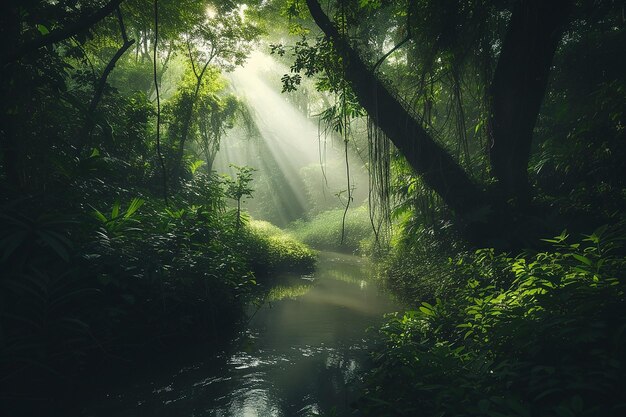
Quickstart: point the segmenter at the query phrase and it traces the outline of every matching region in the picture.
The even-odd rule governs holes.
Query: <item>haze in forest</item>
[[[54,0],[5,0],[0,11],[0,415],[15,416],[306,416],[622,416],[626,407],[625,337],[626,77],[625,5],[615,0],[461,0],[450,2],[431,0]]]

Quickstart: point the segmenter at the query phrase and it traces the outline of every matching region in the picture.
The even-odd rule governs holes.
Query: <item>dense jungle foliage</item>
[[[186,343],[208,342],[219,347],[232,337],[248,303],[265,290],[258,289],[276,270],[312,270],[314,252],[277,230],[261,226],[242,211],[242,201],[255,193],[251,167],[240,167],[233,178],[218,175],[211,167],[223,133],[246,118],[245,110],[228,88],[222,72],[241,64],[262,29],[250,19],[244,22],[240,8],[224,5],[212,20],[205,20],[207,4],[202,1],[160,2],[157,39],[151,2],[4,2],[3,3],[2,91],[8,98],[2,106],[2,166],[0,208],[0,392],[3,414],[12,415],[29,403],[36,408],[64,402],[89,373],[96,374]],[[46,46],[30,48],[31,43],[60,34],[61,38]]]
[[[376,276],[411,309],[387,317],[357,411],[370,416],[619,416],[626,413],[625,331],[626,83],[625,5],[615,0],[332,0],[240,0],[8,0],[0,6],[0,265],[0,414],[52,413],[88,379],[149,356],[199,342],[215,347],[229,342],[245,320],[245,306],[267,295],[275,271],[311,271],[316,261],[312,247],[371,255],[377,261]],[[319,125],[319,162],[281,173],[281,160],[297,159],[295,155],[273,153],[265,141],[272,133],[236,86],[232,75],[255,51],[267,54],[284,69],[268,75],[266,85],[284,92],[284,102]],[[327,142],[340,157],[325,161]],[[244,152],[255,165],[240,164]]]

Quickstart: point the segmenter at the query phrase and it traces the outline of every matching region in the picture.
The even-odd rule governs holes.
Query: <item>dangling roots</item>
[[[369,152],[369,191],[368,196],[370,220],[374,233],[378,249],[388,247],[391,231],[390,198],[390,179],[391,147],[389,139],[385,135],[374,123],[372,119],[368,117],[367,125]]]

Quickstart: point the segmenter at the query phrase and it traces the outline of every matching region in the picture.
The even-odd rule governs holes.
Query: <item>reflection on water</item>
[[[287,294],[282,297],[276,296],[255,313],[237,351],[227,357],[207,358],[165,375],[158,375],[158,366],[155,370],[156,375],[139,377],[129,387],[119,388],[120,392],[110,393],[84,415],[115,417],[139,416],[258,417],[342,416],[351,413],[350,403],[355,399],[355,392],[367,354],[366,329],[379,323],[383,313],[393,310],[393,304],[366,281],[366,260],[352,256],[322,253],[315,275],[304,277],[291,277],[276,294]]]

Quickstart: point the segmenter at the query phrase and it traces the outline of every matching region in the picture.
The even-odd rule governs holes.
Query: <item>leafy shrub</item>
[[[265,269],[266,273],[281,270],[287,270],[308,271],[313,269],[315,258],[315,254],[305,245],[286,232],[268,222],[264,221],[253,220],[249,224],[249,235],[251,250],[247,257],[252,260],[257,260],[266,264],[264,266],[256,265],[257,269]]]
[[[298,239],[311,246],[318,249],[329,250],[333,250],[345,252],[356,252],[361,250],[361,247],[367,239],[371,239],[373,234],[367,207],[363,206],[348,211],[346,216],[344,242],[341,242],[342,224],[342,220],[344,213],[344,209],[338,209],[326,211],[319,214],[308,220],[299,220],[293,223],[289,228],[290,232]]]
[[[417,299],[432,302],[437,298],[445,297],[464,284],[449,264],[449,259],[458,257],[460,253],[464,253],[464,247],[460,240],[450,228],[439,228],[429,227],[413,224],[413,219],[400,220],[398,229],[402,232],[393,237],[391,250],[377,261],[377,275],[388,289],[397,294],[406,302],[411,303]],[[482,273],[487,273],[493,269],[492,265]]]
[[[112,187],[89,187],[89,181],[61,200],[7,199],[0,206],[0,368],[0,395],[18,396],[39,391],[54,398],[55,393],[45,387],[55,386],[61,377],[70,380],[100,363],[119,362],[114,358],[143,356],[184,340],[226,342],[237,328],[236,322],[243,318],[244,307],[258,291],[256,282],[270,272],[283,268],[311,269],[314,264],[314,254],[305,246],[271,225],[252,222],[246,227],[237,227],[235,219],[224,209],[222,189],[213,176],[197,175],[170,198],[169,206],[149,196],[135,197],[140,192]]]
[[[603,228],[570,245],[565,234],[548,241],[553,247],[544,252],[512,258],[485,249],[450,264],[458,279],[467,283],[447,298],[439,298],[432,303],[424,302],[415,310],[391,316],[381,331],[385,344],[375,356],[376,365],[369,377],[367,392],[361,404],[362,409],[374,416],[431,415],[450,416],[619,416],[626,411],[625,393],[626,321],[623,274],[626,259],[619,254],[621,238]],[[493,265],[507,265],[501,271]]]

